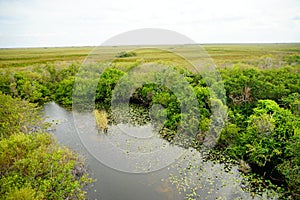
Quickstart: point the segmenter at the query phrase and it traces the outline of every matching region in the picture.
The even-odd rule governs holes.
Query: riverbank
[[[1,131],[0,144],[0,183],[1,187],[0,192],[0,199],[69,199],[85,199],[86,195],[84,188],[87,184],[92,182],[87,173],[85,161],[79,155],[64,146],[58,144],[55,138],[50,134],[46,132],[48,124],[44,123],[42,118],[39,113],[36,106],[20,99],[14,99],[9,96],[0,93],[0,127]]]

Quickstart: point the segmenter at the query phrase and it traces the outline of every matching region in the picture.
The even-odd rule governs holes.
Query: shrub
[[[118,58],[120,58],[133,57],[137,55],[135,52],[129,52],[123,51],[119,53],[115,56]]]
[[[19,99],[14,99],[11,97],[0,93],[0,127],[1,131],[0,144],[0,199],[85,199],[84,185],[92,181],[88,176],[82,159],[76,154],[65,147],[59,146],[49,133],[42,132],[47,126],[43,124],[38,111],[35,105]]]

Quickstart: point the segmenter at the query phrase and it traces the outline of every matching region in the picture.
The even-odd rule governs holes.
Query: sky
[[[170,0],[64,0],[0,0],[0,48],[15,47],[41,47],[64,46],[97,46],[117,35],[132,30],[146,28],[161,28],[177,32],[189,38],[198,43],[267,43],[300,42],[300,0]]]

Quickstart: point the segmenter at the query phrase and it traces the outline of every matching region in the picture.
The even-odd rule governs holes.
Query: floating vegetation
[[[108,113],[108,118],[110,123],[113,124],[121,124],[119,123],[127,124],[129,123],[133,125],[140,126],[145,125],[148,123],[150,123],[149,110],[143,106],[138,105],[134,104],[129,104],[129,106],[127,107],[123,107],[123,105],[119,105],[119,106],[114,108],[113,111]]]
[[[183,134],[178,134],[175,130],[170,130],[163,126],[157,133],[160,137],[164,139],[166,144],[173,146],[182,147],[187,150],[186,154],[177,160],[169,168],[169,175],[162,180],[164,186],[168,184],[168,187],[159,188],[160,192],[164,193],[171,188],[176,189],[171,193],[175,192],[183,198],[188,200],[197,199],[259,199],[263,198],[268,199],[276,199],[276,191],[272,188],[261,188],[258,190],[254,190],[252,180],[258,180],[245,175],[252,171],[247,162],[234,160],[218,149],[212,149],[209,151],[203,151],[203,149],[189,148],[189,144],[192,144],[190,139]],[[114,134],[110,135],[110,141],[127,154],[127,158],[132,159],[133,166],[132,170],[136,172],[148,172],[161,165],[164,161],[164,157],[143,157],[143,162],[135,158],[136,154],[146,155],[165,148],[148,139],[146,141],[144,137],[149,135],[145,133],[147,126],[153,126],[153,122],[155,123],[151,117],[151,110],[146,107],[131,104],[125,109],[122,107],[115,108],[114,112],[108,112],[107,116],[109,123],[113,126],[114,124],[126,132],[129,138],[123,137],[123,133],[116,132],[116,130],[112,129]],[[119,138],[124,138],[123,143]],[[246,173],[242,175],[240,172]],[[135,137],[139,138],[137,141]],[[127,127],[128,124],[132,125]]]
[[[107,114],[105,110],[94,110],[94,114],[97,126],[98,126],[99,131],[104,131],[102,132],[106,133],[108,129],[108,121]]]
[[[276,193],[272,190],[261,190],[260,193],[253,193],[249,190],[250,186],[245,176],[238,172],[238,168],[236,165],[229,168],[226,166],[231,164],[223,164],[227,161],[218,162],[214,162],[205,159],[207,158],[195,149],[191,149],[175,163],[169,167],[170,173],[168,179],[174,186],[180,194],[183,194],[183,198],[188,200],[201,199],[272,199],[276,199]]]

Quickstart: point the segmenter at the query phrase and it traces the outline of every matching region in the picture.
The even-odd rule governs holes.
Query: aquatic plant
[[[94,110],[94,112],[93,112],[95,117],[96,123],[98,127],[99,131],[104,131],[102,132],[106,133],[108,129],[108,123],[107,114],[105,110]]]

